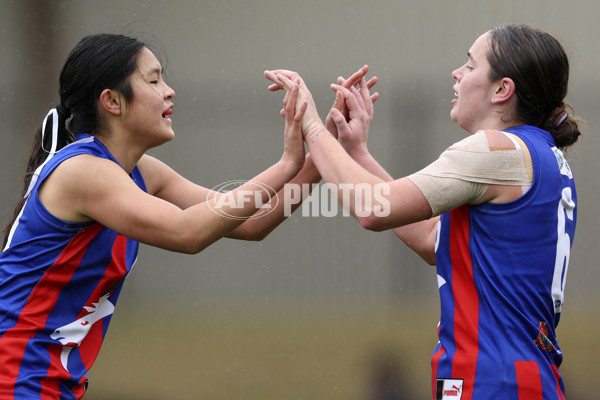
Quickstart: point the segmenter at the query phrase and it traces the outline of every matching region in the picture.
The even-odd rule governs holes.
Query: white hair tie
[[[54,108],[49,111],[43,122],[41,134],[41,146],[44,151],[48,153],[47,157],[43,163],[37,167],[32,176],[30,183],[26,192],[23,198],[28,198],[35,185],[36,184],[42,169],[51,158],[55,155],[57,151],[58,141],[58,114],[57,108]],[[44,143],[46,127],[48,119],[52,115],[52,139],[50,151],[46,150],[44,147]]]

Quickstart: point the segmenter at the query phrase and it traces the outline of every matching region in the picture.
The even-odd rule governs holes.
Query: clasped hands
[[[379,98],[379,93],[370,94],[370,90],[377,82],[377,77],[373,77],[367,81],[365,76],[370,69],[366,64],[348,78],[338,77],[336,84],[331,84],[330,88],[336,92],[335,100],[326,118],[325,124],[321,121],[310,91],[298,73],[282,69],[265,71],[264,76],[274,83],[269,86],[270,91],[286,90],[286,94],[283,101],[284,108],[279,112],[286,118],[286,123],[293,121],[301,122],[302,135],[305,141],[325,130],[335,137],[349,154],[365,151],[369,127],[373,117],[373,104]]]

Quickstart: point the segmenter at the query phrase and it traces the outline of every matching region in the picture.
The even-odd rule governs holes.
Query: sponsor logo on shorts
[[[463,386],[463,379],[436,379],[436,395],[435,400],[459,400],[462,398]]]

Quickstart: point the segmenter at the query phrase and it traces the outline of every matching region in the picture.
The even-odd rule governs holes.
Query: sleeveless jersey
[[[138,243],[122,236],[96,222],[82,223],[70,223],[57,218],[48,212],[39,200],[38,191],[40,185],[59,164],[70,157],[87,154],[117,162],[101,142],[89,135],[77,135],[78,140],[57,152],[44,167],[14,227],[9,243],[0,255],[0,399],[39,399],[43,398],[80,399],[87,384],[87,372],[98,354],[124,281],[137,257]],[[142,190],[147,190],[137,166],[130,175]]]
[[[441,216],[436,241],[436,258],[442,318],[438,327],[439,342],[432,357],[432,387],[434,400],[503,400],[526,399],[547,400],[564,399],[564,386],[559,370],[562,358],[555,332],[561,313],[570,251],[575,231],[577,202],[573,176],[568,164],[549,133],[535,127],[524,125],[506,130],[523,139],[531,154],[534,173],[532,186],[522,197],[512,202],[500,204],[464,205]]]

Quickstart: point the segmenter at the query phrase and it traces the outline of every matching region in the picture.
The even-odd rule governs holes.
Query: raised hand
[[[342,95],[345,106],[347,108],[346,113],[335,107],[335,103],[330,112],[329,117],[334,124],[338,134],[338,140],[349,154],[354,158],[358,155],[367,152],[367,141],[369,128],[373,117],[373,103],[379,97],[378,93],[371,95],[369,90],[371,86],[369,84],[374,78],[367,82],[363,75],[360,79],[358,89],[353,85],[349,86],[341,84],[332,84],[331,88],[338,93],[337,96]]]
[[[301,126],[304,115],[307,109],[308,103],[303,101],[297,108],[299,87],[296,83],[286,94],[283,101],[283,106],[282,114],[285,118],[284,141],[284,152],[282,159],[292,163],[300,168],[303,164],[305,160],[305,150]]]
[[[265,71],[265,77],[274,83],[268,87],[272,91],[282,90],[291,91],[294,87],[298,87],[298,98],[296,101],[296,113],[298,113],[298,107],[306,102],[306,109],[303,115],[302,122],[302,133],[305,139],[313,135],[325,130],[323,123],[320,118],[311,94],[301,77],[295,72],[287,70],[274,70],[270,71]]]
[[[331,109],[326,118],[325,126],[329,132],[336,137],[338,137],[337,127],[332,118],[332,111],[335,109],[339,110],[345,117],[347,122],[349,120],[348,109],[342,93],[336,91],[336,97]],[[365,77],[369,69],[369,65],[365,65],[353,74],[347,79],[340,76],[337,80],[338,85],[349,88],[357,85],[363,77]],[[377,77],[373,77],[366,83],[369,90],[377,83],[378,79]],[[377,99],[380,93],[374,93],[371,97],[373,104]]]

